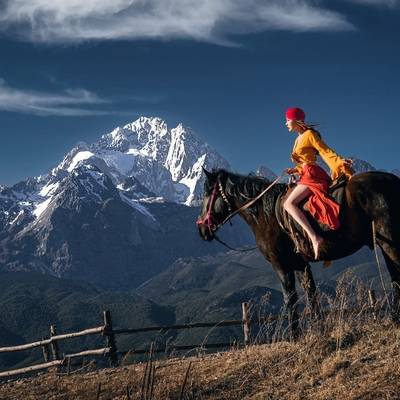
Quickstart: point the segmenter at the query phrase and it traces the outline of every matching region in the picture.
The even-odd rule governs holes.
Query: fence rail
[[[9,352],[21,351],[31,349],[36,347],[40,347],[51,344],[53,342],[67,339],[75,337],[83,336],[91,334],[102,333],[104,330],[104,326],[98,326],[100,327],[91,328],[76,332],[59,335],[51,336],[51,338],[39,341],[21,345],[16,346],[2,347],[0,349],[0,353]]]
[[[113,330],[114,334],[126,334],[139,333],[153,331],[164,331],[173,330],[188,329],[197,328],[218,327],[231,326],[235,326],[243,324],[243,320],[225,320],[227,321],[213,322],[204,322],[188,324],[177,325],[165,326],[157,326],[140,328],[128,329],[117,329]]]
[[[204,322],[162,326],[156,326],[137,328],[114,329],[112,325],[111,314],[109,311],[104,311],[103,316],[104,324],[101,326],[85,329],[81,331],[62,334],[56,334],[56,328],[53,324],[50,328],[50,338],[44,339],[30,343],[20,345],[3,347],[0,348],[0,353],[16,352],[41,347],[43,352],[44,363],[32,365],[22,368],[0,372],[0,377],[8,377],[30,372],[69,365],[70,359],[91,355],[108,356],[111,366],[118,366],[118,356],[125,356],[128,354],[146,354],[149,350],[139,349],[133,349],[126,351],[118,351],[116,343],[116,336],[154,331],[163,332],[175,330],[234,326],[243,326],[243,333],[244,337],[243,344],[249,344],[250,326],[252,322],[249,318],[249,303],[242,303],[242,308],[243,318],[240,320],[229,320],[214,322]],[[69,339],[94,334],[100,334],[106,338],[106,347],[98,349],[86,350],[76,353],[60,356],[58,342]],[[210,349],[229,347],[233,343],[202,343],[204,344],[182,345],[170,345],[167,347],[168,351],[176,351],[189,350],[197,348]],[[165,347],[164,349],[154,349],[153,353],[161,353],[166,351]]]

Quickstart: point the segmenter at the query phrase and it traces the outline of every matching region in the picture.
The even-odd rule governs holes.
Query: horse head
[[[215,238],[215,233],[232,211],[232,207],[226,193],[226,185],[232,183],[227,172],[223,170],[221,170],[210,172],[203,168],[204,173],[206,177],[204,184],[204,190],[201,211],[196,223],[199,230],[200,235],[204,240],[211,241]]]

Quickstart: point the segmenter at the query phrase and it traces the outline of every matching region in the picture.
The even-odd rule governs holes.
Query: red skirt
[[[328,226],[331,230],[335,230],[340,227],[339,214],[340,209],[339,204],[327,196],[328,187],[331,182],[331,179],[324,169],[315,164],[308,164],[303,166],[298,183],[304,185],[308,186],[312,193],[307,202],[308,209],[312,216],[318,221]]]

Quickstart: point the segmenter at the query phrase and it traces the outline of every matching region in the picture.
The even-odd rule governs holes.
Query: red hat
[[[303,110],[299,108],[295,107],[293,108],[289,108],[286,112],[286,118],[290,120],[297,120],[304,121],[305,119],[305,114]]]

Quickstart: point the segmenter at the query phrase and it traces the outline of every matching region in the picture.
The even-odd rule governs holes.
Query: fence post
[[[55,341],[51,341],[51,346],[52,356],[53,360],[59,360],[60,358],[58,343]],[[51,325],[50,328],[50,338],[53,338],[51,337],[56,336],[56,327],[55,325]]]
[[[104,328],[103,335],[106,336],[106,346],[110,348],[109,356],[110,358],[110,364],[113,368],[114,367],[118,365],[118,361],[117,348],[115,340],[115,336],[112,329],[112,324],[111,315],[109,310],[105,310],[107,311],[103,311],[104,323]]]
[[[51,341],[50,346],[53,360],[60,360],[59,346],[58,345],[57,341]],[[57,334],[56,331],[56,327],[55,325],[51,325],[50,328],[50,339]],[[55,366],[55,371],[59,371],[59,366]]]
[[[376,321],[377,317],[376,308],[376,298],[375,291],[373,290],[368,290],[368,301],[370,309],[371,309],[374,321]]]
[[[249,303],[243,301],[242,306],[242,318],[243,328],[244,342],[247,346],[250,342],[250,337],[251,329],[249,315]]]
[[[49,362],[49,348],[47,344],[42,346],[42,351],[45,363]],[[42,338],[42,342],[44,340],[43,336]]]

